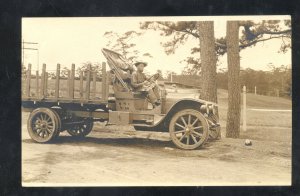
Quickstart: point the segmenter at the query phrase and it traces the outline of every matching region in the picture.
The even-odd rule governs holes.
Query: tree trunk
[[[198,23],[200,42],[200,48],[201,70],[201,82],[200,80],[201,91],[200,98],[205,100],[210,101],[217,103],[217,91],[216,64],[216,60],[217,60],[215,48],[214,25],[213,21],[202,21]]]
[[[241,97],[240,90],[241,92],[239,76],[240,72],[240,67],[239,44],[239,23],[236,21],[227,21],[226,41],[227,47],[227,51],[228,73],[228,109],[227,116],[226,133],[226,137],[234,138],[238,138],[240,133],[240,105]]]
[[[213,21],[202,21],[198,23],[200,43],[200,48],[201,70],[201,79],[200,83],[201,89],[200,97],[198,98],[213,102],[217,103],[217,82],[216,65],[217,59],[215,47],[214,26],[214,25]],[[217,110],[217,117],[219,120],[219,115]],[[220,140],[221,136],[221,132],[218,137]]]

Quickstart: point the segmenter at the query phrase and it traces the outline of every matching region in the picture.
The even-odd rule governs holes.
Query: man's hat
[[[144,68],[145,66],[146,68],[147,64],[146,62],[139,61],[133,64],[136,66],[138,66],[140,64],[144,64]]]

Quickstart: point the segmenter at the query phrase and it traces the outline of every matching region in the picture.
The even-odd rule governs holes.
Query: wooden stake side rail
[[[61,65],[57,63],[55,78],[53,79],[54,85],[53,89],[50,89],[51,85],[48,79],[50,73],[46,71],[46,64],[43,64],[42,72],[40,76],[38,71],[36,71],[35,76],[31,74],[32,70],[31,64],[29,64],[26,74],[25,87],[22,98],[22,101],[35,101],[58,102],[71,102],[84,104],[85,103],[96,103],[98,104],[107,103],[109,86],[106,73],[106,63],[102,63],[101,78],[101,87],[97,81],[97,72],[92,70],[92,66],[89,64],[86,71],[79,71],[79,79],[75,80],[75,64],[72,64],[71,70],[68,70],[67,75],[67,79],[63,82],[67,85],[63,85],[62,81],[61,70]],[[32,89],[31,79],[35,79],[34,80],[35,87]],[[101,88],[100,97],[97,88]],[[34,93],[30,91],[34,89]],[[54,77],[52,74],[52,78]],[[63,87],[67,87],[63,89]]]

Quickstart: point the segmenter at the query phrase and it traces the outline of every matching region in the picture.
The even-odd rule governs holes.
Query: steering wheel
[[[146,81],[148,83],[144,84],[142,91],[149,91],[149,90],[154,88],[156,84],[156,82],[155,82],[159,77],[160,76],[159,73],[157,73],[149,77]]]
[[[160,75],[161,74],[158,73],[154,74],[147,79],[147,81],[152,82],[152,81],[156,81],[160,76]]]

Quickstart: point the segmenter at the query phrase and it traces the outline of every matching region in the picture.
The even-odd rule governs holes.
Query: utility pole
[[[24,39],[22,39],[22,66],[26,66],[24,64]]]
[[[24,64],[24,56],[25,56],[24,54],[25,50],[33,50],[37,51],[37,70],[39,70],[39,51],[37,47],[33,48],[34,47],[25,47],[25,44],[37,45],[39,43],[33,42],[25,42],[23,38],[22,41],[22,65],[26,66]]]

